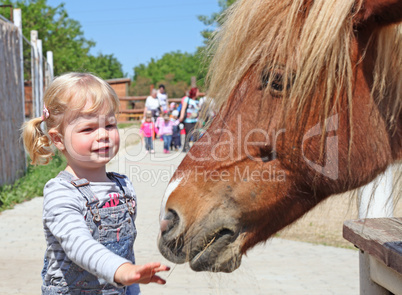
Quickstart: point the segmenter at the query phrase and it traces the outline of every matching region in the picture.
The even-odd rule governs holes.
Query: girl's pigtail
[[[36,165],[36,164],[43,165],[48,164],[54,154],[52,147],[52,143],[50,139],[44,132],[41,127],[41,125],[43,118],[39,118],[32,119],[24,124],[22,128],[22,136],[24,144],[26,150],[30,156],[31,160],[31,164]]]

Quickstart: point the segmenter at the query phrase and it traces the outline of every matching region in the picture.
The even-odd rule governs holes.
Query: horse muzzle
[[[169,210],[160,223],[161,229],[158,240],[158,246],[161,253],[166,259],[179,264],[189,262],[190,267],[195,271],[228,272],[232,272],[240,266],[242,257],[240,244],[243,236],[238,229],[235,222],[229,218],[222,219],[222,215],[217,211],[211,213],[199,223],[197,223],[186,229],[177,212],[173,210]],[[213,218],[214,215],[221,217],[219,218]]]

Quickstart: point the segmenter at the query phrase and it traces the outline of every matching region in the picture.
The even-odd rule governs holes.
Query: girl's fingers
[[[166,284],[166,280],[165,280],[160,277],[155,275],[151,278],[151,282],[159,284]]]
[[[144,265],[146,267],[156,272],[162,271],[166,271],[170,270],[170,267],[169,267],[165,265],[160,264],[162,263],[154,262],[156,263],[151,263]]]
[[[155,269],[156,272],[165,271],[169,271],[170,269],[170,267],[168,266],[162,265],[156,268]]]

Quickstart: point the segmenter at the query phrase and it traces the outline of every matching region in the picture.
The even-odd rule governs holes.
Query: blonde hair
[[[115,92],[107,82],[92,74],[86,73],[78,73],[72,72],[57,77],[46,90],[44,96],[44,104],[50,115],[46,118],[34,118],[24,124],[22,128],[22,136],[26,151],[29,153],[33,165],[34,164],[46,165],[50,160],[54,154],[54,149],[53,144],[48,135],[48,130],[54,129],[63,134],[64,123],[82,114],[89,114],[103,112],[107,114],[111,112],[115,114],[118,112],[119,104],[119,100]],[[89,109],[83,110],[89,100],[92,104]],[[41,127],[42,121],[46,128]]]
[[[215,34],[209,50],[209,55],[213,55],[207,79],[209,84],[208,93],[214,100],[217,111],[226,104],[228,98],[251,68],[260,73],[281,66],[285,83],[282,102],[297,107],[297,115],[300,116],[314,94],[320,92],[323,99],[321,114],[324,118],[329,114],[331,107],[341,95],[346,95],[349,102],[350,116],[352,112],[352,95],[353,67],[350,56],[353,37],[353,18],[360,9],[363,1],[347,0],[320,0],[316,1],[290,0],[275,1],[271,0],[245,0],[235,2],[224,14],[225,21],[221,29]],[[387,117],[390,129],[394,127],[402,107],[402,78],[402,38],[401,25],[394,24],[378,29],[373,34],[371,43],[378,48],[374,71],[374,81],[372,89],[373,98],[377,101],[391,98],[394,104],[389,106]],[[292,79],[293,86],[287,89],[288,79]]]
[[[152,111],[148,110],[149,111],[146,111],[145,117],[148,118],[152,118]]]

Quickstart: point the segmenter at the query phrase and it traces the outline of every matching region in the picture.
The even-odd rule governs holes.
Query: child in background
[[[175,110],[177,109],[177,104],[175,102],[171,102],[173,103],[170,103],[169,108],[169,112],[171,113]]]
[[[172,129],[174,124],[170,117],[168,113],[165,113],[164,117],[164,121],[162,125],[159,130],[159,133],[163,139],[164,143],[164,153],[169,153],[170,146],[172,141],[172,137],[173,131]]]
[[[142,138],[143,139],[145,139],[145,146],[147,154],[149,151],[154,154],[153,142],[155,138],[156,130],[155,125],[153,122],[152,116],[152,112],[151,111],[147,111],[146,113],[145,120],[141,125],[140,130]]]
[[[162,136],[161,136],[159,131],[161,127],[164,122],[164,114],[166,113],[162,112],[161,112],[159,116],[156,120],[155,125],[156,131],[156,135],[159,136],[161,141],[163,140]]]
[[[169,269],[157,262],[144,265],[135,265],[133,246],[136,235],[135,220],[137,212],[135,191],[127,176],[106,171],[106,165],[119,151],[119,133],[117,128],[115,115],[118,111],[119,101],[113,89],[103,80],[90,74],[68,73],[55,79],[45,92],[43,114],[41,118],[34,118],[23,125],[23,140],[33,164],[47,164],[53,155],[52,145],[56,147],[67,159],[67,166],[57,177],[48,181],[44,189],[43,220],[47,246],[42,275],[43,280],[42,294],[140,294],[138,283],[166,283],[155,273]],[[46,131],[41,128],[41,122],[46,126]]]
[[[172,119],[173,123],[172,132],[172,141],[171,146],[176,150],[178,150],[180,147],[181,149],[181,135],[180,122],[178,119],[179,115],[179,111],[178,110],[174,110],[172,113]]]

